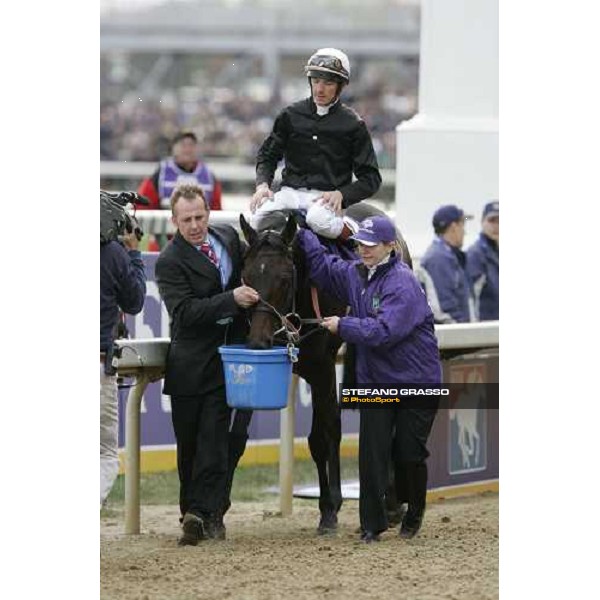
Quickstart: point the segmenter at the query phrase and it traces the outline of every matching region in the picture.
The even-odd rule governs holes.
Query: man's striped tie
[[[218,268],[218,260],[216,254],[208,241],[204,241],[200,247],[200,251],[207,256],[212,263]]]

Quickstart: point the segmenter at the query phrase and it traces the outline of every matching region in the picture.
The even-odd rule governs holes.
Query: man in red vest
[[[172,156],[162,160],[152,176],[143,180],[138,189],[138,193],[144,196],[150,201],[146,206],[136,205],[137,210],[149,209],[154,210],[165,209],[170,210],[170,197],[175,187],[184,184],[201,186],[204,196],[211,210],[221,210],[221,185],[207,165],[199,159],[198,142],[196,135],[190,131],[182,131],[175,136],[172,143]],[[158,251],[165,242],[164,236],[158,235],[149,235],[147,251]]]
[[[143,180],[138,189],[138,193],[146,197],[149,201],[149,206],[138,206],[139,209],[170,209],[170,196],[176,186],[183,184],[200,185],[211,210],[218,210],[222,209],[221,200],[221,185],[207,165],[199,159],[198,142],[196,135],[190,131],[185,131],[177,134],[173,140],[172,147],[172,156],[162,160],[152,176]]]

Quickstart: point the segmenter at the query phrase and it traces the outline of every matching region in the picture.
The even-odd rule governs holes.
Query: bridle
[[[273,339],[283,334],[287,343],[288,351],[292,362],[296,362],[298,359],[293,353],[294,346],[298,345],[309,336],[319,331],[326,331],[322,328],[316,328],[303,335],[299,335],[303,325],[314,324],[321,324],[322,318],[301,318],[296,311],[297,279],[297,271],[292,259],[292,284],[290,289],[292,310],[284,315],[271,304],[260,296],[258,303],[250,310],[251,314],[256,312],[269,314],[272,317],[278,319],[281,325],[273,334]],[[256,242],[249,248],[248,253],[253,247],[265,243],[269,234],[273,234],[277,236],[278,246],[285,251],[287,257],[291,259],[291,247],[284,243],[279,232],[271,229],[261,232]],[[251,282],[245,280],[244,284],[252,286]],[[273,247],[273,243],[268,245]]]

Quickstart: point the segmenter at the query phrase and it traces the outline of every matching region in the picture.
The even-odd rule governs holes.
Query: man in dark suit
[[[229,492],[234,470],[241,453],[232,456],[229,431],[230,411],[226,403],[224,376],[218,347],[224,344],[240,343],[245,340],[246,324],[243,310],[257,303],[259,296],[254,289],[241,284],[242,246],[236,231],[230,226],[209,226],[210,210],[199,185],[183,185],[176,188],[171,197],[172,220],[177,229],[175,236],[161,253],[156,265],[156,280],[170,318],[171,343],[167,357],[164,393],[171,395],[172,419],[177,445],[177,459],[180,484],[180,504],[183,533],[178,545],[195,545],[207,536],[224,539],[225,531],[221,516],[229,504]],[[241,415],[232,428],[245,436],[249,418],[249,413]]]

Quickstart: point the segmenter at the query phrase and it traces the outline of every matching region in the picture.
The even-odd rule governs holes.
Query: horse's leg
[[[337,526],[337,515],[342,503],[340,468],[341,419],[335,386],[335,363],[328,360],[328,364],[314,363],[305,366],[303,376],[311,386],[313,411],[312,426],[308,439],[311,455],[317,467],[319,480],[320,492],[319,506],[321,515],[318,531],[324,533],[335,530]]]
[[[246,410],[236,409],[229,434],[228,455],[228,469],[226,485],[222,506],[222,514],[226,513],[231,505],[231,501],[230,497],[235,470],[245,450],[248,437],[248,428],[253,414],[251,410]]]

